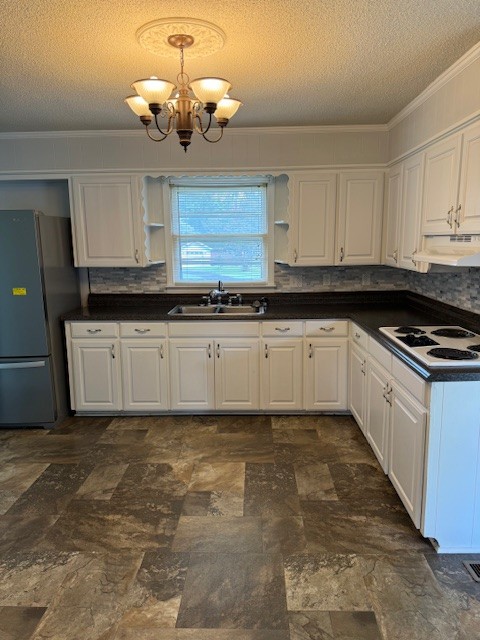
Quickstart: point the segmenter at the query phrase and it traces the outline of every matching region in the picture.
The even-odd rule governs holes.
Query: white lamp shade
[[[235,114],[239,108],[243,103],[238,100],[230,98],[224,98],[218,102],[216,110],[214,114],[217,120],[220,119],[225,119],[230,120]]]
[[[190,82],[190,87],[199,101],[203,103],[213,103],[217,104],[232,87],[228,81],[221,78],[198,78]]]
[[[142,97],[138,95],[133,95],[127,97],[124,101],[131,109],[137,116],[147,116],[152,117],[152,113],[151,113],[148,105]]]
[[[137,93],[140,96],[144,99],[147,104],[163,104],[168,99],[175,87],[174,83],[151,76],[152,77],[135,81],[131,86]]]

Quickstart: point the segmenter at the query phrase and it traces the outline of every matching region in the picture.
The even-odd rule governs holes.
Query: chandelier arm
[[[158,114],[155,114],[154,116],[156,128],[164,137],[168,136],[170,132],[171,134],[170,123],[170,117],[167,127],[167,131],[163,131],[159,125],[158,120]]]
[[[205,132],[201,134],[202,136],[207,142],[212,143],[216,143],[220,141],[223,136],[224,128],[225,127],[221,127],[219,136],[217,139],[213,140],[210,139],[205,136]]]
[[[147,125],[146,123],[145,128],[146,132],[148,136],[152,141],[159,142],[165,140],[168,134],[164,134],[163,137],[159,138],[155,138],[150,132],[148,123]]]
[[[201,116],[197,113],[195,113],[194,118],[194,124],[196,132],[201,134],[202,135],[203,135],[208,132],[211,126],[212,122],[212,114],[209,114],[209,119],[207,127],[204,130]],[[198,124],[197,126],[197,122],[198,120]]]

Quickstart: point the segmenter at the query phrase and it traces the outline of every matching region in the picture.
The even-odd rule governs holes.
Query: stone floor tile
[[[245,515],[280,516],[300,515],[301,511],[293,466],[286,464],[252,464],[246,465],[245,490]]]
[[[202,462],[273,463],[274,448],[270,439],[265,439],[249,433],[217,433],[213,432],[200,436],[196,434],[185,437],[184,444],[181,451],[181,455],[183,459]]]
[[[0,555],[6,552],[23,551],[33,551],[41,547],[46,536],[58,519],[60,515],[32,515],[29,514],[25,515],[8,515],[0,516]]]
[[[216,423],[217,434],[230,434],[241,433],[254,435],[260,440],[272,441],[271,422],[271,416],[267,415],[259,415],[255,416],[249,415],[230,415],[226,416],[218,416]]]
[[[299,553],[305,553],[307,544],[304,533],[303,518],[298,516],[294,516],[278,517],[273,516],[262,518],[262,534],[264,551],[268,553],[277,553],[285,555],[289,555]]]
[[[37,479],[48,467],[48,463],[35,463],[21,462],[2,465],[0,468],[0,515],[3,515],[16,501]]]
[[[213,491],[191,492],[189,491],[184,500],[182,508],[182,515],[189,516],[243,516],[244,512],[244,500],[243,495],[237,495],[226,492]]]
[[[203,640],[290,640],[289,632],[287,630],[239,629],[183,629],[144,628],[140,629],[120,629],[112,640]]]
[[[171,547],[173,551],[179,551],[201,553],[258,553],[262,551],[262,535],[260,518],[252,517],[221,517],[211,518],[192,516],[180,516],[176,532]]]
[[[28,640],[37,626],[43,615],[46,610],[44,607],[0,607],[0,637],[3,640]]]
[[[115,465],[101,464],[96,466],[76,493],[76,498],[81,497],[90,500],[108,500],[110,499],[128,467],[128,464],[119,464]]]
[[[190,491],[224,491],[229,493],[243,496],[245,480],[245,463],[239,462],[204,462],[195,465],[188,489]]]
[[[142,443],[145,439],[149,431],[146,427],[142,429],[109,429],[104,432],[98,440],[98,444],[121,444],[126,445]]]
[[[330,615],[333,632],[333,636],[335,640],[383,640],[373,611],[331,611]]]
[[[273,432],[273,441],[276,443],[299,444],[318,444],[318,432],[314,429],[290,429],[282,427],[280,428],[276,428]]]
[[[330,471],[330,467],[325,463],[318,462],[309,464],[299,463],[294,464],[294,470],[299,496],[301,500],[338,500],[338,498]]]
[[[284,559],[287,601],[289,611],[307,610],[326,611],[361,611],[372,610],[371,600],[364,583],[364,576],[372,569],[373,561],[353,555],[327,554],[316,554],[318,555],[289,556]]]
[[[386,475],[382,473],[378,473],[378,470],[369,464],[361,463],[336,463],[329,465],[330,473],[334,484],[335,490],[340,500],[346,503],[354,505],[370,501],[378,505],[385,504],[389,504],[400,506],[401,502],[393,486]]]
[[[272,630],[288,629],[284,579],[281,560],[281,556],[266,554],[234,554],[193,554],[186,581],[177,622],[177,628],[267,629]]]
[[[290,640],[334,640],[333,630],[329,611],[293,611],[289,613]]]

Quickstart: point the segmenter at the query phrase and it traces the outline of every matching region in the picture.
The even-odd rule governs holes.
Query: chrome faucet
[[[213,289],[209,292],[208,296],[211,304],[221,304],[224,298],[228,301],[229,293],[227,290],[225,290],[223,282],[219,280],[217,289]]]

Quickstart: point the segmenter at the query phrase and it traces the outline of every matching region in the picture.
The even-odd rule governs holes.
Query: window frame
[[[275,178],[270,175],[246,175],[239,176],[198,175],[194,176],[170,177],[163,183],[164,193],[165,223],[165,240],[167,280],[167,289],[197,292],[218,284],[218,279],[222,279],[225,285],[239,291],[246,290],[262,290],[274,288],[274,194]],[[230,281],[226,278],[220,278],[210,281],[178,283],[174,279],[174,250],[172,210],[172,187],[179,186],[192,186],[233,187],[252,186],[260,184],[265,185],[266,225],[265,243],[266,257],[266,280],[261,282],[246,281],[242,282]]]

